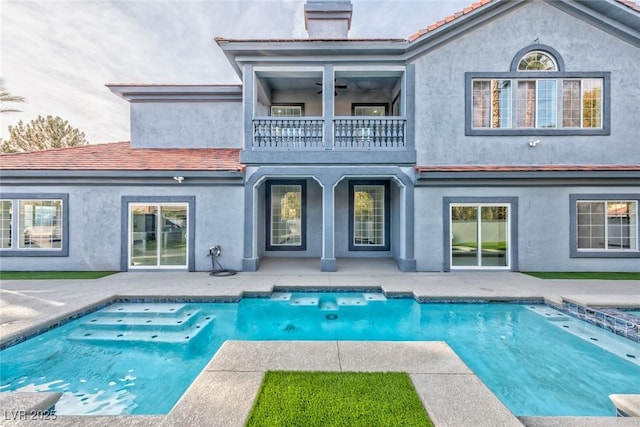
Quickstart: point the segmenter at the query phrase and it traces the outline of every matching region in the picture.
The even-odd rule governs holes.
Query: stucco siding
[[[516,253],[519,271],[640,271],[640,263],[638,257],[620,258],[608,258],[595,256],[587,258],[571,258],[571,249],[572,243],[570,236],[571,219],[570,214],[570,194],[608,194],[612,200],[616,200],[616,194],[637,194],[638,187],[568,186],[564,187],[548,186],[538,186],[522,187],[507,186],[503,187],[475,187],[471,188],[449,187],[417,187],[415,193],[416,214],[415,219],[415,255],[418,271],[443,271],[445,267],[445,238],[444,209],[443,202],[445,197],[456,198],[516,198],[518,206],[517,213],[517,237],[510,244],[517,248]]]
[[[195,196],[195,224],[188,224],[195,228],[195,241],[192,246],[195,259],[195,270],[202,271],[211,270],[211,259],[207,256],[209,247],[220,244],[223,249],[221,261],[226,268],[241,269],[243,234],[243,188],[239,185],[199,187],[190,187],[184,184],[171,187],[145,186],[79,186],[49,186],[45,187],[3,186],[3,193],[67,193],[69,197],[69,257],[26,257],[14,256],[2,258],[2,270],[121,270],[121,237],[128,224],[121,224],[122,196],[167,198],[173,196]]]
[[[238,102],[167,102],[163,103],[131,103],[131,141],[132,147],[160,148],[242,148],[243,144],[242,104]]]
[[[636,75],[640,65],[640,49],[544,2],[525,2],[524,5],[494,19],[488,24],[469,32],[418,58],[415,63],[416,74],[415,113],[417,164],[636,164],[640,162],[640,146],[637,135],[637,129],[640,122],[640,86]],[[538,43],[552,47],[562,56],[567,72],[611,72],[610,112],[611,116],[611,135],[577,136],[535,136],[541,142],[534,148],[527,146],[531,137],[525,134],[514,136],[465,136],[465,72],[509,72],[511,62],[520,50]]]

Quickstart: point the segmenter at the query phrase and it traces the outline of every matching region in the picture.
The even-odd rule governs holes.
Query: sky
[[[27,98],[27,103],[10,105],[23,111],[0,115],[0,137],[8,139],[8,127],[21,120],[26,123],[41,115],[59,116],[84,132],[90,143],[129,141],[129,103],[111,93],[105,85],[111,83],[178,84],[235,84],[240,80],[214,41],[214,37],[239,38],[306,38],[303,14],[305,0],[0,0],[0,73],[10,94]],[[407,38],[415,32],[469,5],[474,0],[352,0],[353,12],[350,38]]]

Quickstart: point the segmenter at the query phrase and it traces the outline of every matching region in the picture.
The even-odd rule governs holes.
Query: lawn
[[[66,279],[95,279],[118,273],[117,271],[0,271],[0,280],[43,280]]]
[[[246,425],[251,426],[422,426],[429,427],[433,426],[417,394],[410,377],[405,373],[308,372],[268,371],[265,375],[264,379]]]
[[[526,274],[543,279],[578,279],[587,280],[591,279],[612,280],[640,280],[640,272],[523,272]]]

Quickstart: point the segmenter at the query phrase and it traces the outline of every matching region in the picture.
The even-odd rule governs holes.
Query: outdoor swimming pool
[[[382,293],[297,293],[279,292],[268,298],[246,298],[237,303],[116,303],[0,352],[2,364],[0,391],[60,391],[65,394],[55,407],[59,414],[167,414],[225,340],[335,340],[446,341],[461,358],[505,404],[515,415],[530,416],[615,416],[615,410],[607,395],[614,393],[640,393],[640,345],[542,306],[514,304],[419,304],[412,299],[386,299]]]

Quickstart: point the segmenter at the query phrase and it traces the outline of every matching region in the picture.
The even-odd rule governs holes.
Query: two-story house
[[[57,150],[1,156],[2,184],[0,251],[4,270],[67,270],[210,269],[209,247],[222,245],[226,267],[255,272],[264,257],[313,258],[321,271],[336,271],[344,258],[394,259],[401,271],[448,271],[468,269],[519,271],[640,271],[638,209],[640,195],[640,6],[629,0],[482,0],[403,39],[349,39],[352,12],[350,1],[306,1],[304,18],[309,38],[244,40],[215,38],[241,80],[241,85],[180,85],[108,84],[110,90],[131,104],[131,141]]]

